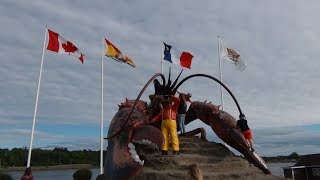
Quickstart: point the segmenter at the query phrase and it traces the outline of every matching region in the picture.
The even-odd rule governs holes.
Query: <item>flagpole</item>
[[[162,46],[161,59],[161,72],[163,75],[163,58],[162,54],[164,50],[163,48],[163,44]]]
[[[103,117],[104,117],[103,113],[104,107],[103,109],[104,97],[103,91],[104,87],[103,81],[104,82],[103,76],[104,74],[104,68],[103,63],[104,65],[103,56],[104,55],[103,48],[104,42],[102,37],[102,41],[101,60],[101,114],[100,131],[100,173],[103,174]]]
[[[33,119],[31,134],[30,139],[30,143],[29,150],[28,154],[27,167],[30,167],[31,156],[33,141],[35,125],[36,118],[37,112],[38,103],[39,95],[41,80],[42,71],[44,58],[45,48],[47,33],[47,26],[45,29],[45,35],[43,44],[43,48],[41,61],[39,75],[38,79],[37,90],[35,104]]]
[[[220,48],[221,40],[219,36],[217,36],[218,38],[218,48],[219,64],[219,68],[220,80],[222,83],[222,68],[221,57],[220,53],[221,49]],[[221,103],[221,107],[222,111],[224,110],[223,95],[223,90],[221,84],[220,87],[220,93]],[[227,145],[224,141],[224,144],[227,148]]]
[[[219,39],[218,44],[218,48],[219,64],[219,68],[220,80],[222,83],[222,65],[221,61],[220,48],[220,42],[221,40],[219,36],[218,37],[218,41]],[[224,110],[223,95],[223,90],[221,84],[220,86],[220,93],[221,105],[221,109]]]

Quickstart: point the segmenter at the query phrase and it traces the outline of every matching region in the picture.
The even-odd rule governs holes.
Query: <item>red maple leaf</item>
[[[62,43],[62,46],[65,51],[66,52],[68,52],[71,53],[69,52],[73,53],[79,49],[72,43],[68,41],[67,42],[66,44]]]

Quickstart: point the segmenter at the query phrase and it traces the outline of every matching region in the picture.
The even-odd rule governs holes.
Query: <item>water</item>
[[[67,170],[47,170],[33,171],[33,175],[35,180],[71,180],[73,179],[73,175],[77,169],[69,169]],[[294,163],[268,163],[268,166],[273,175],[283,177],[283,169],[281,168],[294,165]],[[14,180],[20,180],[21,176],[23,175],[23,171],[12,171],[7,173],[13,177]],[[98,169],[91,169],[92,173],[93,174],[91,180],[95,180],[96,178],[100,173],[100,169],[96,168]]]
[[[268,167],[273,175],[277,176],[284,177],[283,172],[283,167],[293,166],[296,163],[268,163]]]

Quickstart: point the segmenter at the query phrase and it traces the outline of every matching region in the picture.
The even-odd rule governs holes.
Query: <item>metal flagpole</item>
[[[103,67],[104,62],[103,58],[104,52],[104,42],[102,37],[102,43],[101,63],[101,114],[100,131],[100,171],[102,175],[103,173],[103,116],[104,118],[103,112],[104,108],[103,107],[104,99],[103,92],[104,86],[103,81],[104,83],[103,74],[104,76],[103,70],[104,72],[104,65]]]
[[[163,52],[164,50],[162,45],[161,59],[161,72],[163,75]]]
[[[218,38],[218,48],[219,64],[219,68],[220,80],[222,83],[222,70],[221,65],[222,67],[220,51],[221,50],[220,48],[221,40],[219,36],[217,36]],[[223,95],[223,90],[221,84],[220,87],[220,93],[221,103],[221,107],[222,111],[224,110]],[[228,146],[226,145],[228,144],[224,143],[225,146]]]
[[[33,122],[32,127],[30,141],[29,151],[28,154],[27,167],[30,167],[31,155],[32,148],[33,142],[34,131],[35,127],[35,123],[37,112],[38,103],[40,87],[41,81],[41,77],[43,65],[45,49],[46,44],[47,30],[47,26],[45,29],[45,35],[43,44],[43,48],[41,62],[39,74],[37,88],[36,98],[35,102],[35,106],[33,118]]]
[[[222,66],[221,60],[220,49],[221,40],[219,36],[218,37],[219,41],[218,42],[218,48],[219,64],[219,68],[220,80],[222,83],[222,70],[221,66]],[[223,95],[223,90],[221,85],[220,84],[220,89],[221,105],[221,109],[224,110]]]

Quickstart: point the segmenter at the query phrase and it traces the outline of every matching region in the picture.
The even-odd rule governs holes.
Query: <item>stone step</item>
[[[222,172],[213,172],[215,171],[208,172],[204,172],[201,170],[204,179],[213,180],[211,179],[218,180],[254,180],[259,179],[264,180],[268,180],[279,179],[272,176],[266,176],[261,173],[259,173],[257,169],[248,169],[244,171],[242,170],[233,170]],[[144,168],[143,173],[131,179],[134,180],[154,179],[157,180],[164,179],[168,180],[179,179],[188,179],[189,177],[188,169],[178,169],[180,170],[175,169],[174,171],[170,170],[156,170],[148,168]]]
[[[226,156],[235,155],[232,152],[226,149],[224,149],[213,147],[208,147],[210,148],[205,148],[201,149],[201,154],[205,156],[206,155],[213,156],[211,155],[222,156]],[[197,149],[193,148],[182,148],[184,147],[180,148],[180,154],[196,154],[200,152]]]
[[[156,164],[161,163],[171,163],[180,164],[199,163],[197,164],[206,163],[210,164],[215,163],[222,163],[220,162],[227,163],[233,163],[237,161],[247,162],[245,160],[237,158],[238,157],[228,157],[227,161],[226,159],[225,161],[224,156],[221,157],[217,156],[205,156],[197,154],[187,154],[173,155],[163,156],[158,154],[158,155],[151,156],[147,156],[146,162],[152,162]]]
[[[206,148],[213,147],[217,148],[222,147],[220,148],[226,147],[222,144],[220,143],[216,143],[210,144],[212,143],[198,142],[183,142],[179,141],[180,146],[183,147],[197,147]]]
[[[264,174],[261,170],[252,165],[244,158],[236,156],[226,147],[222,143],[206,142],[196,137],[179,137],[180,141],[180,155],[171,155],[173,150],[169,150],[169,155],[162,157],[161,152],[151,153],[153,154],[144,153],[145,163],[140,173],[132,179],[137,180],[151,180],[149,179],[160,180],[164,179],[168,180],[185,179],[190,179],[189,170],[191,164],[197,164],[205,180],[271,180],[278,180],[284,178]]]
[[[230,169],[233,171],[249,168],[252,168],[248,162],[242,161],[227,161],[222,164],[218,163],[199,163],[198,165],[200,169],[204,172],[223,172],[230,171]],[[186,169],[193,163],[190,163],[186,164],[180,164],[181,168],[182,169]]]
[[[194,136],[196,137],[179,137],[179,142],[182,143],[196,143],[200,145],[208,145],[208,142],[202,140],[198,137]],[[218,144],[219,143],[211,142],[214,144]]]

